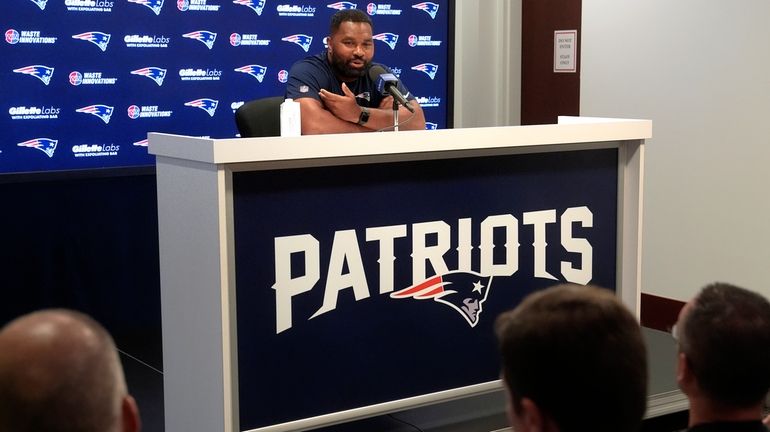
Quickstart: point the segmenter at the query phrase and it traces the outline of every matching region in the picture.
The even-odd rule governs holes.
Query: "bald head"
[[[127,395],[124,377],[113,340],[104,328],[88,316],[69,310],[45,310],[25,315],[11,322],[0,330],[0,432],[13,431],[121,431],[122,401]]]

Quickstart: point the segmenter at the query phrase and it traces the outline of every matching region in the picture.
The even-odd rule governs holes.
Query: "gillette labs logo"
[[[58,119],[60,111],[60,108],[51,106],[47,107],[42,107],[32,106],[28,107],[24,106],[10,107],[8,112],[12,120],[39,120]]]
[[[186,68],[184,69],[180,69],[178,73],[182,81],[219,81],[222,75],[222,71],[215,69],[200,69]]]
[[[279,17],[314,17],[315,15],[316,8],[311,6],[303,5],[302,6],[296,5],[292,5],[285,4],[281,5],[278,5],[276,9]]]
[[[67,8],[67,12],[99,12],[108,13],[112,12],[112,8],[114,5],[114,1],[104,0],[65,0],[64,4]]]
[[[72,151],[75,157],[94,157],[117,156],[120,149],[120,145],[110,144],[103,145],[101,144],[83,144],[79,145],[72,146]]]
[[[168,48],[170,41],[170,37],[152,35],[154,36],[146,35],[126,35],[123,40],[127,48]]]

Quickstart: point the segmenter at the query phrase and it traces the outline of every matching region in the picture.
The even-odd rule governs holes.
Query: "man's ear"
[[[138,407],[133,397],[127,394],[123,399],[121,407],[122,420],[121,418],[123,432],[137,432],[141,431],[141,421]]]
[[[525,431],[534,432],[544,432],[545,430],[546,420],[542,412],[535,402],[528,398],[522,398],[520,402],[521,406],[521,410],[518,414],[520,423],[524,428]]]
[[[690,367],[688,361],[687,357],[685,353],[680,352],[678,355],[677,367],[676,376],[678,385],[682,391],[686,394],[690,394],[693,387],[695,381],[694,376]]]

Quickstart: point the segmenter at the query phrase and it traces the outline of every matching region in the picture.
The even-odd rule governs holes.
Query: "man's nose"
[[[361,56],[362,56],[364,51],[360,45],[356,45],[355,49],[354,50],[354,55]]]

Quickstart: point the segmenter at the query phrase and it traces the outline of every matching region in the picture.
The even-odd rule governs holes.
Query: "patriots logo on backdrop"
[[[199,99],[187,102],[183,105],[187,106],[196,107],[201,109],[205,111],[212,117],[214,116],[216,109],[218,105],[218,101],[216,100],[205,98],[201,98],[203,99]]]
[[[133,143],[134,146],[147,147],[148,147],[148,139],[144,139]]]
[[[296,34],[285,37],[280,40],[284,41],[294,43],[298,45],[306,52],[308,52],[310,47],[312,43],[312,37],[307,35],[301,34]]]
[[[91,42],[98,46],[103,52],[106,51],[111,35],[101,32],[97,32],[93,31],[91,32],[87,32],[71,36],[73,38]]]
[[[438,124],[436,123],[430,122],[426,122],[426,130],[437,130]]]
[[[134,70],[129,73],[142,76],[152,79],[158,86],[162,86],[165,77],[168,70],[156,67],[146,67],[140,69]]]
[[[30,0],[34,3],[42,10],[44,10],[46,6],[48,0]]]
[[[92,105],[76,109],[76,112],[81,113],[91,114],[100,118],[105,124],[109,123],[111,116],[113,112],[113,107],[104,105]]]
[[[390,294],[391,298],[398,299],[413,298],[417,300],[424,300],[431,299],[450,307],[459,313],[468,323],[472,327],[476,326],[483,308],[483,303],[488,295],[492,280],[492,276],[483,276],[475,272],[451,271],[442,275],[437,275],[429,278],[424,281]]]
[[[256,12],[260,17],[262,13],[265,6],[266,0],[233,0],[234,4],[246,6],[250,8]]]
[[[188,38],[194,39],[199,41],[206,45],[210,49],[212,49],[217,35],[218,34],[203,30],[201,31],[197,31],[184,34],[181,36]]]
[[[160,14],[164,1],[165,0],[128,0],[128,2],[143,5],[151,9],[156,15]]]
[[[438,4],[430,2],[424,2],[413,5],[412,8],[424,11],[430,15],[432,19],[435,19],[437,13],[439,8]]]
[[[49,67],[42,65],[33,65],[15,69],[12,72],[25,74],[33,76],[41,80],[45,85],[49,85],[51,77],[54,72],[54,68]]]
[[[248,65],[244,66],[234,69],[235,71],[245,73],[250,75],[257,79],[261,83],[266,75],[267,67],[255,64],[252,65]]]
[[[399,35],[392,33],[379,33],[381,34],[373,35],[373,39],[381,41],[385,43],[393,50],[395,50],[396,44],[398,40]]]
[[[10,44],[14,44],[18,43],[20,39],[20,35],[19,32],[14,29],[10,29],[5,32],[5,41]]]
[[[339,10],[350,9],[354,9],[358,8],[356,3],[346,2],[338,2],[327,5],[328,8]]]
[[[411,69],[423,72],[429,76],[432,80],[434,79],[438,69],[438,65],[428,63],[424,63],[419,65],[411,67]]]
[[[34,148],[43,152],[50,158],[53,157],[58,141],[48,138],[37,138],[22,142],[16,145],[20,147],[25,147]]]

